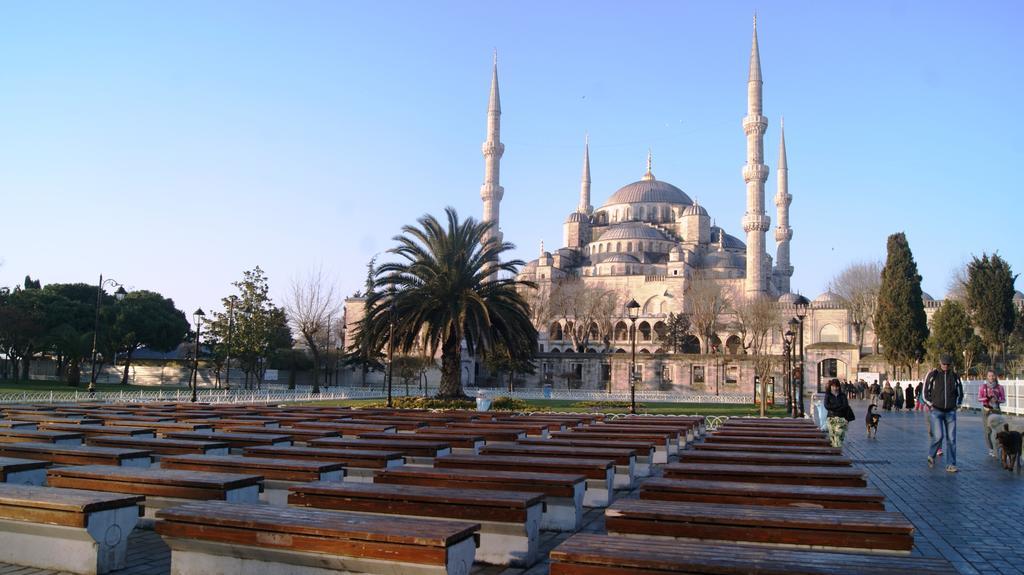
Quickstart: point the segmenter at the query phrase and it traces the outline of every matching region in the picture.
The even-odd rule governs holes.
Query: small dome
[[[682,190],[668,183],[653,179],[644,179],[624,186],[618,190],[606,201],[604,205],[642,203],[664,203],[690,205],[692,201]]]
[[[695,203],[695,204],[689,206],[684,210],[682,215],[685,216],[695,215],[702,216],[707,216],[709,215],[707,211],[704,207],[699,205]]]
[[[842,299],[839,295],[834,293],[835,292],[827,291],[813,300],[816,303],[841,303]]]
[[[1017,290],[1014,295],[1013,297],[1013,301],[1024,301],[1024,292]]]
[[[720,227],[712,226],[710,232],[710,242],[716,244],[721,241],[724,248],[728,249],[743,250],[746,248],[745,243],[734,236],[727,234]],[[724,241],[723,241],[719,238],[724,238]]]
[[[778,298],[777,302],[784,304],[796,304],[800,296],[797,294],[790,292],[782,295]]]
[[[683,252],[682,248],[677,244],[678,245],[674,245],[670,250],[670,254],[677,254],[681,255]]]
[[[589,218],[586,214],[577,211],[570,214],[565,221],[565,223],[582,223],[589,222]]]
[[[640,263],[638,259],[633,256],[626,254],[616,254],[607,258],[599,263]]]
[[[926,292],[922,292],[922,300],[926,302],[928,302],[935,301],[933,297],[929,294]]]
[[[629,222],[622,224],[617,224],[600,236],[599,241],[616,240],[659,240],[666,241],[670,239],[660,230],[651,226],[638,222]]]
[[[712,268],[743,268],[746,262],[740,262],[732,253],[721,251],[707,253],[703,259],[704,266]]]

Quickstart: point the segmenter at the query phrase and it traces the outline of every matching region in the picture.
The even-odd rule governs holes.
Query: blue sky
[[[319,266],[335,277],[344,296],[360,288],[369,256],[389,248],[402,225],[451,205],[467,216],[480,216],[481,157],[492,50],[498,48],[503,113],[502,230],[524,260],[535,257],[542,238],[548,249],[561,245],[561,223],[577,202],[584,132],[590,131],[594,205],[643,174],[647,148],[654,150],[654,173],[695,197],[727,231],[742,238],[745,89],[752,13],[758,10],[768,132],[765,152],[772,169],[765,200],[773,220],[779,117],[785,115],[792,196],[794,288],[814,297],[850,261],[884,258],[886,235],[905,230],[930,294],[944,295],[951,270],[974,254],[998,250],[1018,272],[1024,270],[1020,214],[1022,150],[1015,115],[1024,86],[1020,69],[1022,4],[1013,2],[340,2],[180,2],[0,3],[0,285],[14,285],[28,273],[47,282],[93,281],[101,272],[134,288],[161,291],[187,310],[215,307],[244,269],[259,265],[268,272],[273,294],[282,299],[292,278]]]

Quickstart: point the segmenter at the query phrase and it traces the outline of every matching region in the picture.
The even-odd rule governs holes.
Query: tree
[[[889,236],[887,243],[887,261],[882,271],[877,310],[874,321],[879,341],[883,348],[883,353],[890,365],[910,367],[913,363],[922,360],[924,353],[924,343],[928,336],[927,320],[922,299],[921,280],[915,261],[904,233],[900,232]]]
[[[499,375],[504,371],[508,376],[508,391],[514,391],[514,379],[516,374],[531,374],[535,372],[535,367],[533,361],[535,356],[532,349],[520,349],[516,354],[502,343],[498,343],[483,354],[483,361],[486,368],[492,373]]]
[[[92,333],[96,328],[96,286],[82,283],[73,284],[49,284],[39,291],[41,308],[43,312],[43,325],[46,332],[44,339],[43,348],[54,356],[57,364],[57,373],[71,386],[78,386],[81,375],[81,363],[90,357],[92,349]],[[103,337],[100,341],[106,342],[110,335],[110,318],[109,307],[115,302],[113,297],[101,298],[100,333]]]
[[[931,359],[936,360],[943,355],[950,355],[953,359],[955,366],[964,373],[969,369],[964,352],[970,352],[971,341],[976,338],[969,316],[963,304],[953,299],[946,299],[932,317],[930,328],[930,335],[926,344],[928,354]]]
[[[777,329],[782,323],[782,316],[776,303],[767,297],[760,296],[744,297],[734,297],[733,307],[743,339],[742,346],[752,355],[755,373],[760,389],[760,415],[764,418],[766,407],[767,384],[776,358],[769,353],[769,336],[773,329]]]
[[[967,267],[966,300],[968,309],[981,338],[986,345],[993,367],[996,360],[1005,350],[1007,339],[1014,329],[1016,312],[1013,302],[1014,292],[1014,285],[1017,275],[1012,273],[1010,265],[997,254],[990,256],[984,253],[981,258],[974,257]]]
[[[25,289],[17,288],[6,297],[6,305],[0,311],[0,341],[7,356],[12,361],[15,380],[28,380],[31,359],[45,347],[45,340],[48,331],[45,312],[44,297],[40,289]]]
[[[272,369],[288,370],[288,390],[294,390],[296,386],[296,377],[298,372],[312,369],[315,365],[310,356],[304,350],[287,347],[281,347],[273,350],[270,355],[269,364]],[[316,372],[314,371],[314,380],[316,380]]]
[[[702,276],[695,276],[686,288],[685,295],[688,311],[695,333],[701,340],[701,353],[709,353],[711,339],[721,326],[720,316],[728,308],[728,297],[719,285],[713,279]]]
[[[878,296],[881,284],[882,265],[874,260],[869,262],[856,262],[848,266],[831,280],[828,289],[841,298],[847,310],[850,323],[853,328],[858,348],[862,350],[865,332],[873,327],[873,319],[877,310]]]
[[[537,348],[537,332],[530,320],[529,306],[517,289],[534,284],[515,280],[514,275],[524,262],[520,260],[500,261],[501,254],[515,248],[511,243],[483,242],[492,224],[469,218],[461,222],[455,210],[449,207],[446,211],[446,226],[429,214],[418,219],[418,226],[407,225],[402,228],[403,234],[395,237],[398,246],[389,251],[401,261],[382,264],[377,268],[372,289],[366,300],[366,312],[357,329],[357,345],[368,351],[383,349],[389,338],[389,316],[393,313],[395,324],[395,349],[402,354],[422,344],[433,357],[440,348],[441,357],[441,379],[439,396],[447,398],[463,397],[461,378],[461,351],[464,342],[469,353],[485,352],[501,342],[511,349]]]
[[[189,331],[189,323],[183,311],[177,309],[173,300],[155,292],[141,290],[128,293],[123,300],[114,306],[113,336],[123,361],[122,385],[127,385],[132,358],[134,353],[143,346],[159,351],[170,351],[178,347],[185,339]]]
[[[1014,330],[1009,337],[1007,345],[1007,356],[1008,354],[1007,368],[1009,374],[1019,376],[1024,369],[1024,306],[1018,306],[1016,312],[1016,316],[1014,326]]]
[[[434,366],[433,359],[420,354],[413,353],[398,355],[393,358],[393,376],[397,376],[400,381],[404,384],[406,397],[410,395],[410,383],[415,380],[419,380],[427,370]]]
[[[665,321],[665,329],[662,335],[659,335],[659,343],[667,344],[672,353],[680,353],[690,335],[691,323],[689,314],[685,313],[677,314],[671,311]]]
[[[563,333],[568,335],[577,354],[585,352],[590,342],[591,336],[600,338],[602,332],[609,333],[611,324],[611,317],[619,307],[619,298],[616,291],[597,286],[588,286],[579,278],[567,278],[557,282],[551,291],[547,306],[547,321],[557,318],[564,321]]]
[[[338,307],[332,282],[325,278],[321,268],[311,272],[304,278],[293,280],[286,307],[290,324],[302,339],[311,354],[314,368],[322,365],[322,355],[329,342],[329,324]],[[313,393],[319,393],[319,378],[314,376]]]

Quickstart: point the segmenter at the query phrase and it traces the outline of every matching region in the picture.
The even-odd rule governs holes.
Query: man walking
[[[948,456],[949,463],[946,467],[947,472],[954,473],[958,471],[956,464],[956,412],[963,400],[963,388],[959,377],[951,366],[951,357],[944,353],[940,358],[940,367],[929,372],[925,380],[924,399],[931,408],[930,419],[932,428],[937,428],[938,432],[934,433],[927,460],[929,467],[934,466],[934,460],[945,438],[944,455]]]
[[[995,371],[990,369],[987,373],[987,381],[979,389],[978,398],[983,410],[983,422],[986,444],[988,448],[989,456],[995,457],[994,446],[992,440],[992,430],[990,424],[990,416],[994,413],[1001,413],[1001,404],[1005,402],[1005,390],[999,383]]]

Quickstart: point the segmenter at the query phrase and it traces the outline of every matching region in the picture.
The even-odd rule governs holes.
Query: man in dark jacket
[[[940,367],[929,372],[924,383],[924,400],[932,408],[930,413],[933,441],[930,447],[928,462],[930,467],[934,465],[934,460],[945,438],[944,455],[948,456],[947,472],[954,473],[958,471],[956,464],[956,413],[963,401],[964,393],[960,378],[952,368],[950,355],[943,354],[940,358]]]

